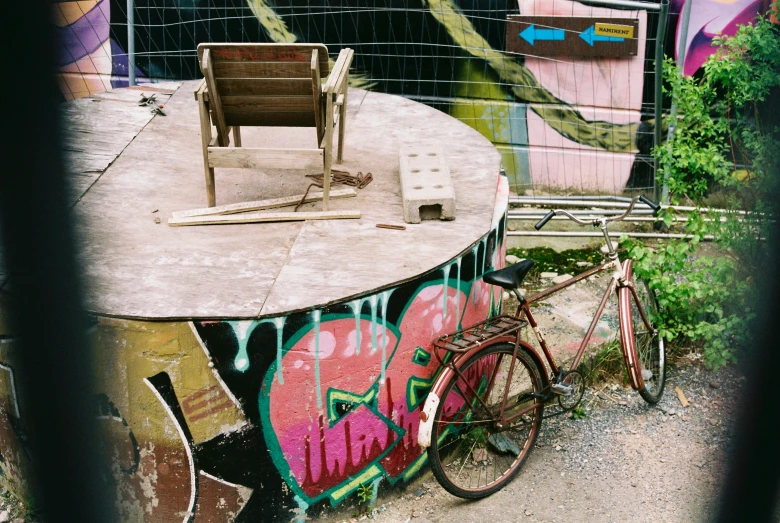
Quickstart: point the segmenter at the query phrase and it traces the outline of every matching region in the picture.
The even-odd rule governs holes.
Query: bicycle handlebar
[[[639,195],[639,200],[647,205],[653,209],[653,214],[656,216],[661,209],[661,206],[643,195]]]
[[[540,221],[535,224],[534,228],[538,231],[543,227],[556,215],[561,214],[581,225],[597,225],[603,221],[606,223],[616,221],[620,221],[626,218],[631,212],[638,200],[647,205],[653,210],[653,214],[657,216],[658,212],[661,210],[661,206],[643,195],[633,198],[627,209],[623,214],[608,218],[596,218],[586,221],[578,218],[565,210],[559,209],[549,211]]]
[[[551,210],[538,222],[534,225],[534,227],[537,231],[541,229],[548,222],[555,216],[556,212],[557,211]]]

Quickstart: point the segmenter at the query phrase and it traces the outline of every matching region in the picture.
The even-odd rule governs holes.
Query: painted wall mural
[[[480,281],[484,272],[504,267],[508,188],[507,178],[498,175],[497,196],[491,230],[456,258],[410,282],[318,309],[256,320],[223,320],[188,322],[150,322],[97,317],[89,335],[98,357],[94,408],[104,433],[101,449],[106,476],[113,482],[118,520],[135,522],[288,521],[343,502],[363,484],[390,486],[409,481],[424,467],[427,457],[415,441],[422,405],[439,368],[430,346],[434,338],[501,312],[502,291]],[[24,409],[16,397],[13,367],[14,342],[2,320],[4,310],[0,302],[0,483],[23,495],[26,491],[25,472],[32,458],[25,450]]]
[[[644,12],[596,8],[569,0],[403,0],[402,6],[355,0],[336,8],[323,0],[294,1],[246,0],[136,0],[137,74],[141,82],[162,79],[192,79],[200,76],[194,50],[200,41],[322,41],[336,54],[342,45],[355,48],[353,85],[405,96],[441,109],[477,129],[499,148],[514,192],[549,188],[586,193],[616,193],[653,186],[652,162],[649,156],[653,133],[651,44],[657,20]],[[64,100],[127,84],[125,1],[116,0],[93,0],[53,4],[63,42],[58,73]],[[503,53],[506,14],[517,13],[537,15],[639,17],[639,54],[634,58],[581,60],[513,56]],[[712,51],[712,36],[721,31],[732,35],[738,24],[748,22],[764,9],[761,0],[714,1],[693,0],[691,25],[687,40],[686,74],[694,74]],[[666,50],[673,55],[680,46],[676,15],[671,15]],[[674,0],[671,12],[679,12],[685,0]]]
[[[336,7],[323,0],[136,0],[137,74],[141,82],[162,79],[190,79],[200,77],[194,50],[201,41],[322,41],[335,56],[341,46],[355,48],[353,85],[405,96],[441,109],[477,129],[499,148],[514,192],[550,188],[585,193],[615,193],[652,186],[652,79],[651,46],[657,19],[643,12],[596,8],[570,0],[410,0],[390,4],[353,0]],[[127,84],[125,1],[121,0],[93,0],[52,4],[63,43],[58,74],[64,100]],[[626,59],[543,59],[531,56],[513,56],[503,53],[506,15],[517,12],[531,15],[637,17],[640,21],[638,56]],[[685,73],[694,74],[712,51],[711,37],[719,31],[732,35],[737,24],[749,22],[763,9],[761,0],[693,0]],[[668,54],[676,53],[677,15],[671,15],[666,48]],[[679,11],[685,0],[674,0],[671,11]]]
[[[760,0],[737,0],[729,1],[707,0],[688,0],[692,3],[687,37],[685,42],[681,42],[681,27],[678,22],[675,34],[675,59],[678,60],[680,51],[684,45],[685,53],[685,62],[683,68],[683,73],[690,76],[695,74],[710,55],[714,54],[712,43],[714,36],[721,34],[732,36],[737,32],[738,26],[747,24],[754,20],[758,13],[766,13],[768,2]],[[681,14],[686,0],[672,0],[670,11],[674,14]]]

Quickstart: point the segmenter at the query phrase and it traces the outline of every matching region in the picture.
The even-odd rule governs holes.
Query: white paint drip
[[[442,268],[443,274],[443,312],[442,319],[446,319],[447,315],[447,308],[448,286],[448,282],[450,270],[452,264],[449,264]]]
[[[283,374],[282,369],[282,346],[283,330],[286,318],[283,316],[281,317],[274,318],[273,322],[276,328],[277,340],[277,379],[279,384],[284,384]]]
[[[313,314],[315,326],[314,325],[315,333],[315,371],[316,391],[317,405],[318,409],[322,409],[322,395],[321,388],[320,365],[320,339],[319,341],[321,310],[314,310]]]
[[[387,323],[386,319],[387,307],[390,296],[394,290],[387,290],[381,293],[382,303],[382,325],[383,329],[382,334],[382,356],[381,367],[380,384],[385,385],[385,377],[387,361],[387,357],[386,350],[388,342],[387,331]]]
[[[474,275],[472,285],[472,295],[473,299],[476,299],[477,267],[478,250],[479,250],[480,243],[477,243],[472,249],[474,269]]]
[[[460,313],[460,288],[461,272],[461,268],[462,258],[458,258],[456,261],[457,269],[456,292],[456,312],[455,310],[456,318],[456,328],[458,327],[457,324],[459,319]]]
[[[359,355],[360,353],[361,333],[360,316],[362,301],[361,299],[357,299],[349,303],[349,304],[353,311],[355,319],[356,330],[355,339],[355,354]]]
[[[377,349],[377,335],[376,331],[377,313],[377,295],[372,295],[369,300],[371,305],[371,327],[372,345],[371,354],[375,353]]]
[[[229,321],[227,322],[233,330],[238,340],[239,348],[235,358],[234,359],[234,367],[240,372],[245,372],[249,367],[249,361],[247,353],[247,344],[248,338],[252,331],[259,324],[252,320],[245,320],[243,321]]]

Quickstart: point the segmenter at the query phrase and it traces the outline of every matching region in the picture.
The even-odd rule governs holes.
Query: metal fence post
[[[692,0],[686,0],[679,22],[680,26],[680,46],[677,53],[677,68],[682,74],[684,70],[684,64],[689,23]],[[673,99],[670,111],[670,120],[667,137],[667,143],[671,148],[671,142],[673,139],[676,128],[677,114],[677,108],[676,103]],[[661,202],[667,204],[669,199],[667,178],[665,174],[661,198]]]
[[[658,23],[655,46],[655,93],[654,110],[655,114],[654,137],[654,146],[659,146],[661,142],[662,130],[663,82],[663,46],[665,38],[668,14],[669,4],[668,0],[662,0]],[[659,165],[658,158],[654,154],[654,200],[661,201],[662,190],[658,183]],[[662,186],[666,187],[665,175]]]
[[[134,0],[127,0],[127,20],[128,48],[127,52],[128,64],[128,82],[130,87],[136,85],[136,78],[135,71],[136,67],[135,58],[135,42],[134,19]]]

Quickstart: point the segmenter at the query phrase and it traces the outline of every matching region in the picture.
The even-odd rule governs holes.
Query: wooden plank
[[[263,168],[296,169],[321,169],[323,165],[323,151],[319,149],[282,149],[209,147],[209,167],[245,168]]]
[[[223,111],[225,121],[228,126],[260,126],[283,127],[314,127],[315,123],[313,111],[303,112],[283,111],[285,112],[262,112],[244,109],[232,109]]]
[[[222,61],[213,63],[215,78],[299,78],[310,79],[310,70],[308,62],[230,62]]]
[[[222,215],[253,211],[257,211],[299,204],[304,195],[300,194],[291,196],[258,201],[245,202],[214,207],[203,208],[172,212],[172,217],[179,218],[199,216]],[[351,188],[337,190],[331,191],[330,197],[336,199],[354,197],[358,194]],[[312,192],[308,194],[304,203],[312,202],[321,200],[323,196],[323,192]]]
[[[312,95],[312,85],[310,79],[286,78],[217,78],[217,86],[222,96],[227,96],[266,95],[270,96],[277,95],[287,95],[291,96],[298,95]]]
[[[561,56],[585,58],[609,57],[622,58],[636,56],[638,52],[639,21],[635,18],[581,17],[557,16],[509,15],[506,24],[506,48],[508,52],[540,57],[552,57]]]
[[[320,43],[203,43],[198,46],[199,61],[207,48],[213,50],[216,60],[241,61],[275,61],[288,62],[293,61],[308,62],[314,50],[318,51],[321,71],[326,75],[329,69],[327,47]]]
[[[212,140],[212,132],[211,123],[209,117],[209,108],[205,101],[205,96],[204,92],[205,88],[200,88],[196,94],[198,100],[202,145],[202,150],[208,205],[212,208],[216,203],[214,169],[209,164],[209,158],[208,149]]]
[[[295,221],[320,220],[343,219],[359,219],[361,215],[360,211],[345,210],[341,211],[335,211],[315,212],[295,212],[273,213],[249,213],[225,215],[181,218],[170,218],[167,225],[172,226],[213,225],[228,224],[238,224]]]
[[[198,101],[198,95],[204,93],[207,89],[206,82],[205,78],[204,78],[200,80],[200,81],[197,85],[197,86],[193,92],[195,100]]]
[[[220,95],[216,87],[214,76],[213,65],[210,59],[210,51],[207,49],[202,58],[201,67],[204,73],[210,95],[209,102],[212,118],[217,129],[217,137],[221,146],[226,147],[229,143],[228,131],[220,100]],[[232,124],[236,126],[241,124]]]
[[[318,143],[321,138],[323,133],[321,106],[321,75],[318,60],[318,51],[314,50],[312,54],[311,67],[311,85],[313,97],[313,105],[315,120],[315,126],[317,129],[317,135]]]
[[[314,113],[314,103],[312,95],[303,96],[228,96],[223,94],[221,98],[224,111],[242,109],[261,112],[304,112],[308,111]]]

